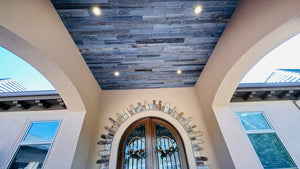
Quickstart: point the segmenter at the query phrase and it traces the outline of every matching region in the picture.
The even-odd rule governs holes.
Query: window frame
[[[49,149],[46,155],[42,166],[41,169],[43,169],[45,165],[47,159],[49,155],[54,142],[60,128],[62,121],[63,120],[33,120],[35,121],[30,121],[29,126],[28,124],[25,132],[18,142],[16,148],[13,152],[8,164],[7,163],[6,169],[9,169],[18,152],[22,145],[23,146],[31,145],[35,145],[50,144]],[[24,143],[24,140],[27,135],[28,134],[31,127],[33,123],[43,123],[46,122],[58,122],[58,125],[56,129],[55,133],[51,142],[49,141],[44,141],[32,142],[28,142]]]
[[[298,167],[294,160],[290,154],[286,147],[277,133],[263,111],[240,111],[242,112],[237,112],[235,113],[240,125],[242,129],[245,133],[247,136],[247,137],[252,149],[253,149],[261,164],[262,164],[260,159],[259,158],[257,153],[251,141],[248,136],[248,134],[268,134],[273,133],[278,139],[278,140],[282,147],[286,152],[288,156],[292,162],[295,166],[295,167],[280,168],[283,169],[298,169]],[[270,129],[265,129],[247,130],[245,129],[239,117],[238,118],[238,114],[250,114],[252,113],[261,113],[264,118],[264,119],[268,125],[269,125]],[[279,169],[277,168],[272,168],[275,169]]]

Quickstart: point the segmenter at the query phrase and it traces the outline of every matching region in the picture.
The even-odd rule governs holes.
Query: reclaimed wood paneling
[[[217,0],[213,1],[205,0],[200,1],[186,0],[79,0],[52,0],[52,2],[78,48],[102,89],[106,90],[117,89],[167,88],[172,87],[193,87],[219,39],[225,27],[238,3],[238,0]],[[101,7],[101,16],[95,16],[91,10],[95,6]],[[202,5],[203,11],[199,14],[194,14],[194,9],[197,5]],[[114,77],[114,71],[120,71],[120,76]],[[178,69],[182,70],[182,74],[175,74]]]

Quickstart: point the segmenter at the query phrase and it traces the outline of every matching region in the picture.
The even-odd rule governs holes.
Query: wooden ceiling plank
[[[81,0],[52,0],[55,7],[62,20],[101,88],[105,90],[116,89],[153,88],[178,87],[190,87],[194,85],[210,56],[234,10],[238,3],[236,0],[200,1],[189,1],[167,0],[160,1],[154,0],[143,0],[139,1],[125,0],[89,0],[85,1]],[[100,16],[95,16],[91,9],[94,6],[99,6],[102,12]],[[201,14],[193,14],[194,7],[201,4],[203,8]],[[114,71],[119,71],[121,76],[117,77],[113,76]],[[184,70],[181,75],[175,74],[178,69]]]

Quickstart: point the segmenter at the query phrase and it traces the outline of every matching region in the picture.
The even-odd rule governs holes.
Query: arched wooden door
[[[164,121],[156,118],[146,118],[136,122],[130,126],[124,134],[121,140],[119,148],[118,157],[118,169],[186,169],[188,168],[186,160],[185,152],[183,144],[181,138],[178,133],[171,125]]]

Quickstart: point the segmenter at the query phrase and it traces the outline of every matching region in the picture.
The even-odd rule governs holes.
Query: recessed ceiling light
[[[119,76],[121,74],[117,71],[115,72],[114,73],[115,76]]]
[[[196,14],[198,14],[202,11],[202,7],[201,6],[197,6],[194,10],[195,15]]]
[[[177,70],[177,74],[181,74],[182,72],[182,70]]]
[[[99,7],[93,7],[93,9],[92,9],[95,15],[100,15],[101,13],[101,11]]]

